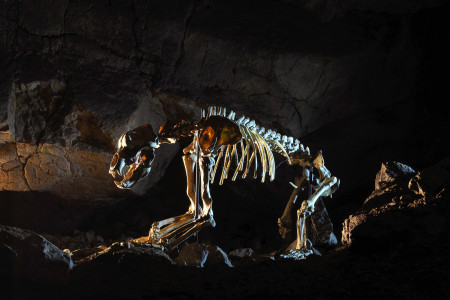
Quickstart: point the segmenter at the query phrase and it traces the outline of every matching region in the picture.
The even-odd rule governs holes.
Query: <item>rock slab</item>
[[[0,271],[1,275],[7,278],[17,278],[39,282],[56,282],[66,279],[68,272],[73,268],[73,263],[69,255],[59,249],[41,236],[32,231],[8,226],[0,225],[0,264],[1,266]]]
[[[204,244],[192,243],[184,246],[179,255],[175,260],[176,263],[180,265],[190,266],[203,267],[210,265],[223,265],[229,267],[233,267],[226,253],[219,247],[214,245],[208,244]]]
[[[373,191],[371,195],[366,199],[363,206],[355,213],[350,216],[343,222],[342,243],[359,252],[370,253],[388,253],[406,251],[412,247],[423,247],[425,250],[428,245],[445,241],[449,233],[449,225],[448,214],[450,210],[450,183],[447,169],[449,158],[447,158],[415,175],[411,172],[407,172],[399,176],[394,176],[395,171],[389,170],[388,166],[394,166],[398,172],[398,163],[387,163],[383,164],[377,176],[377,180],[382,177],[387,178],[378,190]],[[410,180],[405,180],[405,176],[409,176]],[[413,170],[405,167],[404,170]]]

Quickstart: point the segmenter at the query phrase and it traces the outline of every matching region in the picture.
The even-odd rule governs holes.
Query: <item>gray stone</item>
[[[0,251],[2,254],[0,257],[2,267],[0,273],[9,277],[13,277],[41,282],[52,282],[66,280],[68,273],[73,268],[73,263],[68,254],[62,251],[41,236],[31,231],[8,226],[0,225]]]
[[[187,244],[183,247],[175,261],[179,265],[191,266],[202,267],[210,265],[221,265],[229,267],[233,267],[228,257],[224,251],[219,247],[214,245],[206,244],[190,243],[192,244]]]
[[[239,258],[250,257],[254,254],[254,250],[251,248],[239,248],[241,249],[236,249],[232,251],[227,255],[230,257],[235,257]]]
[[[50,119],[58,110],[61,105],[62,97],[66,88],[65,82],[57,80],[49,81],[34,81],[30,83],[23,83],[15,81],[12,88],[8,106],[8,117],[7,121],[11,134],[15,141],[19,142],[38,143],[42,137]]]
[[[377,174],[375,180],[375,190],[377,190],[389,183],[393,183],[397,179],[408,177],[408,179],[413,176],[416,172],[410,167],[404,164],[393,161],[383,163],[380,170]]]
[[[363,206],[344,221],[342,233],[342,244],[349,246],[356,251],[367,253],[386,253],[402,251],[406,251],[408,247],[420,247],[434,243],[439,243],[448,228],[447,212],[449,208],[448,195],[450,184],[447,168],[449,160],[448,158],[420,172],[409,181],[405,180],[399,180],[393,176],[388,178],[392,178],[393,182],[381,189],[375,190],[365,201]],[[407,171],[405,175],[411,176],[412,172]]]

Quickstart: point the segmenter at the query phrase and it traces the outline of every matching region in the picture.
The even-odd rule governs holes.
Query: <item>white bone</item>
[[[268,139],[270,136],[272,132],[271,128],[270,130],[269,128],[264,135],[263,137],[264,139]]]
[[[238,125],[241,125],[243,121],[245,118],[245,116],[241,116],[236,122]]]
[[[244,169],[244,163],[246,163],[243,179],[248,173],[255,159],[255,178],[258,166],[258,156],[260,156],[262,169],[262,179],[263,183],[267,171],[272,181],[275,173],[275,163],[273,152],[281,153],[291,164],[291,160],[303,167],[303,175],[300,182],[308,181],[311,165],[321,176],[314,176],[312,182],[315,192],[309,199],[304,201],[297,213],[298,218],[297,227],[297,249],[303,258],[311,252],[311,242],[307,239],[306,228],[306,220],[314,210],[315,203],[320,196],[331,196],[339,185],[339,180],[332,176],[324,164],[321,151],[314,157],[310,156],[310,151],[309,147],[304,148],[300,141],[292,137],[282,136],[274,131],[260,127],[254,121],[242,116],[238,120],[234,121],[236,115],[234,111],[229,111],[228,118],[238,124],[242,135],[241,142],[242,157],[238,158],[237,144],[222,146],[214,166],[214,160],[218,149],[214,149],[211,153],[202,153],[199,159],[201,176],[201,195],[203,203],[202,213],[202,219],[199,219],[192,209],[182,216],[170,218],[153,224],[149,240],[152,243],[162,247],[166,245],[171,248],[179,244],[203,228],[214,224],[211,207],[211,199],[209,193],[209,181],[213,182],[218,166],[223,163],[219,160],[224,156],[222,175],[220,179],[220,185],[227,178],[234,155],[236,156],[236,169],[231,179],[235,179],[239,171]],[[186,148],[184,160],[188,179],[188,197],[195,188],[194,171],[194,164],[197,158],[194,151],[195,137],[194,142]],[[226,116],[226,108],[218,107],[210,107],[209,111],[201,110],[201,117],[216,115]],[[296,179],[295,184],[289,182],[298,192],[304,189]],[[125,146],[128,140],[123,135],[119,140],[118,146]],[[299,148],[303,151],[300,157],[291,154]],[[291,205],[295,202],[296,197],[292,198]],[[209,160],[210,163],[203,164]]]
[[[265,132],[265,128],[263,127],[261,127],[258,133],[258,135],[259,133],[262,137]]]
[[[224,149],[223,147],[222,147],[220,152],[216,160],[216,161],[213,171],[210,176],[211,185],[214,181],[214,178],[218,167],[219,165],[219,163],[223,155]]]

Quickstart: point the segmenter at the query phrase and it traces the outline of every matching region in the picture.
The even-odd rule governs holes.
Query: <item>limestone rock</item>
[[[0,258],[2,267],[0,271],[1,275],[41,282],[53,282],[63,280],[67,278],[67,273],[72,269],[73,265],[72,261],[68,254],[62,251],[41,236],[31,231],[8,226],[0,225]]]
[[[450,187],[450,157],[447,157],[442,160],[436,164],[422,171],[415,176],[410,181],[408,185],[409,189],[418,195],[427,196],[435,194],[445,187]]]
[[[12,135],[15,141],[22,142],[37,143],[41,138],[52,116],[58,112],[66,86],[64,81],[52,80],[50,81],[35,81],[25,84],[18,81],[14,82],[8,106],[8,117],[7,121]]]
[[[362,208],[347,218],[343,223],[342,240],[343,245],[351,245],[351,249],[361,252],[370,253],[374,252],[381,253],[388,253],[402,251],[406,251],[408,247],[419,247],[434,243],[438,243],[442,236],[448,234],[449,222],[446,215],[450,207],[449,196],[450,185],[448,180],[440,182],[427,191],[436,191],[440,193],[419,193],[424,189],[410,191],[411,182],[404,180],[387,181],[384,187],[375,191],[366,199]],[[418,176],[423,173],[431,176],[445,170],[446,159],[439,163],[426,169],[411,179],[412,182],[424,182],[412,180],[422,178]],[[446,176],[437,176],[442,179]]]
[[[150,108],[152,99],[137,99],[135,104],[130,103],[129,115],[122,115],[111,121],[108,109],[87,107],[66,94],[66,83],[58,78],[23,83],[17,80],[13,84],[8,104],[8,116],[7,123],[3,123],[0,138],[0,151],[2,155],[0,161],[0,190],[23,191],[46,191],[64,198],[100,200],[123,196],[131,193],[117,189],[108,173],[109,164],[115,149],[114,142],[126,131],[144,123],[150,123],[157,129],[164,119],[161,114],[155,115],[155,107]],[[177,145],[169,148],[163,147],[157,151],[157,156],[151,176],[140,182],[134,190],[137,194],[142,194],[163,176],[165,169],[178,149]]]
[[[23,166],[20,162],[17,153],[16,143],[9,143],[0,144],[0,191],[5,190],[28,191],[29,189],[24,174]]]
[[[233,266],[225,252],[219,247],[214,245],[206,244],[191,243],[184,246],[180,252],[179,256],[175,260],[177,264],[182,265],[191,266],[202,267],[210,265],[222,265],[226,266],[231,267]]]
[[[239,248],[241,249],[236,249],[232,251],[228,254],[228,256],[233,266],[237,266],[243,264],[255,262],[257,258],[254,254],[255,254],[254,250],[251,248]]]
[[[14,142],[14,140],[10,133],[8,124],[6,123],[0,123],[0,145],[2,144]]]
[[[253,255],[254,254],[254,250],[251,248],[242,248],[240,249],[236,249],[232,251],[227,255],[230,257],[236,257],[240,258],[249,257]]]
[[[380,170],[377,174],[375,180],[375,190],[380,189],[384,184],[393,182],[397,179],[413,176],[416,172],[410,167],[404,164],[393,161],[383,163]]]

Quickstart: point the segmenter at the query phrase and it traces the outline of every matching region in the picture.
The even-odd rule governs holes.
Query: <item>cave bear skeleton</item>
[[[298,258],[303,258],[312,252],[312,244],[307,235],[307,228],[313,228],[318,243],[331,244],[335,243],[332,224],[320,197],[332,196],[339,186],[339,180],[331,174],[325,166],[321,150],[313,157],[308,147],[304,147],[298,140],[259,126],[252,120],[244,116],[237,118],[235,112],[219,107],[211,107],[202,111],[200,121],[187,122],[183,121],[170,127],[165,122],[156,135],[151,126],[146,124],[129,131],[119,138],[118,149],[112,159],[109,172],[115,179],[115,184],[120,188],[129,189],[150,173],[155,149],[164,143],[172,144],[183,137],[193,137],[192,143],[183,150],[183,158],[187,179],[187,195],[190,201],[189,209],[185,214],[153,223],[148,236],[144,241],[159,247],[171,250],[207,226],[215,226],[213,215],[210,186],[217,176],[220,184],[229,177],[234,181],[240,172],[245,179],[253,165],[253,179],[261,174],[261,182],[265,182],[267,174],[270,181],[274,180],[276,168],[274,152],[284,156],[290,165],[299,165],[303,171],[295,178],[294,189],[283,214],[278,220],[280,234],[285,238],[295,228],[297,237],[288,250]],[[309,186],[310,190],[309,197],[302,202],[297,212],[297,221],[293,220],[292,216],[297,195]],[[203,205],[199,206],[200,199]]]

